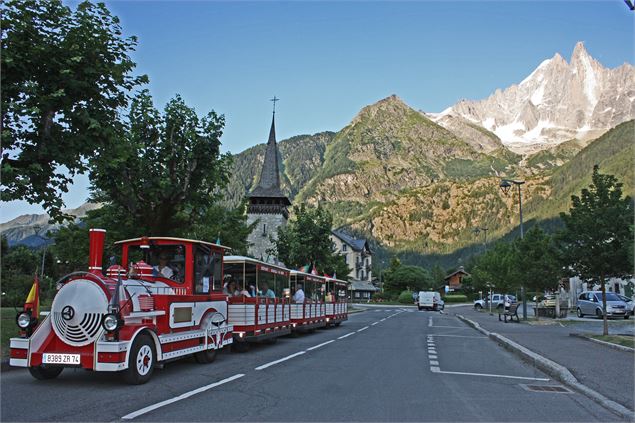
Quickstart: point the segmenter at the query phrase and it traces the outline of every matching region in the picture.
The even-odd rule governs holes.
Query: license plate
[[[80,354],[51,354],[45,353],[47,354],[43,354],[43,363],[48,364],[61,364],[76,365],[80,365]]]

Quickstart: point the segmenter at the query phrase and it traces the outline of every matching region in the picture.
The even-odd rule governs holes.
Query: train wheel
[[[213,362],[215,359],[217,354],[217,350],[215,349],[207,349],[209,350],[202,351],[195,354],[195,358],[198,363],[201,364],[205,364]]]
[[[57,377],[63,371],[63,367],[58,366],[50,367],[36,366],[38,367],[29,367],[29,371],[32,376],[36,379],[41,380],[53,379]]]
[[[127,383],[137,385],[146,383],[151,378],[156,362],[156,355],[154,345],[151,338],[147,335],[141,334],[135,339],[130,352],[128,363],[128,369],[124,371],[124,379]]]

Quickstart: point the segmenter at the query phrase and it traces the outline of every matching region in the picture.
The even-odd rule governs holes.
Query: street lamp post
[[[526,181],[518,180],[511,180],[503,179],[500,183],[500,188],[506,196],[514,184],[518,187],[519,210],[520,220],[520,236],[522,240],[524,237],[523,217],[521,187]],[[521,285],[521,293],[523,304],[523,320],[527,320],[527,303],[526,299],[524,281]]]

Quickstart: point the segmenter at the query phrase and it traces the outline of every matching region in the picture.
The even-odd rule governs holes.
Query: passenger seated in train
[[[262,282],[261,284],[262,290],[262,294],[261,296],[272,299],[275,298],[275,294],[273,290],[270,289],[268,283],[266,282]]]
[[[305,301],[305,295],[304,293],[302,284],[297,284],[296,286],[296,290],[292,298],[293,302],[296,303],[304,303]]]
[[[331,292],[329,291],[328,291],[325,296],[325,302],[333,302],[333,296]]]
[[[236,281],[234,280],[230,277],[225,284],[223,289],[223,293],[232,296],[236,296],[240,295],[240,293],[237,288],[236,285]]]

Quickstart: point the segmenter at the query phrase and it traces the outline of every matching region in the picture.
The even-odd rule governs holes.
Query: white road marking
[[[379,322],[375,322],[370,325],[372,326],[379,324],[377,323]]]
[[[437,355],[429,354],[429,359],[436,359],[438,358]]]
[[[185,393],[173,398],[157,403],[141,409],[132,413],[126,415],[121,418],[124,420],[130,420],[154,410],[164,406],[190,397],[197,394],[208,390],[220,385],[227,383],[245,376],[244,374],[237,374],[233,376],[222,380],[196,389]]]
[[[387,318],[383,318],[379,321],[385,321],[386,319]]]
[[[345,335],[339,337],[336,339],[343,339],[347,337],[355,334],[357,332],[352,332],[350,333],[349,333]]]
[[[432,317],[429,317],[428,326],[428,327],[432,327],[433,326],[433,322]]]
[[[439,362],[438,361],[430,360],[430,365],[439,366]]]
[[[436,334],[430,336],[439,337],[450,337],[469,338],[488,338],[484,336],[468,336],[460,335],[442,334]]]
[[[305,350],[297,353],[288,356],[281,359],[270,362],[255,368],[255,370],[262,370],[269,367],[274,365],[285,361],[300,355],[305,354]]]
[[[478,376],[488,377],[505,378],[515,379],[528,380],[543,381],[547,381],[551,380],[547,378],[540,378],[526,377],[506,375],[487,374],[477,373],[461,372],[445,371],[441,371],[437,366],[436,369],[438,370],[433,370],[432,371],[433,367],[431,367],[431,371],[438,373],[447,374],[463,375]]]
[[[428,353],[436,354],[436,350],[432,349],[428,349]]]
[[[356,331],[359,332],[360,332],[365,330],[369,328],[369,326],[366,326],[358,330]]]
[[[440,368],[439,367],[431,366],[430,368],[431,372],[438,373],[440,372]]]
[[[462,329],[473,329],[470,327],[466,327],[448,326],[433,326],[436,328],[445,328]]]
[[[331,343],[336,341],[334,340],[329,340],[329,341],[322,343],[312,347],[306,349],[308,350],[305,351],[310,351],[321,347]]]

